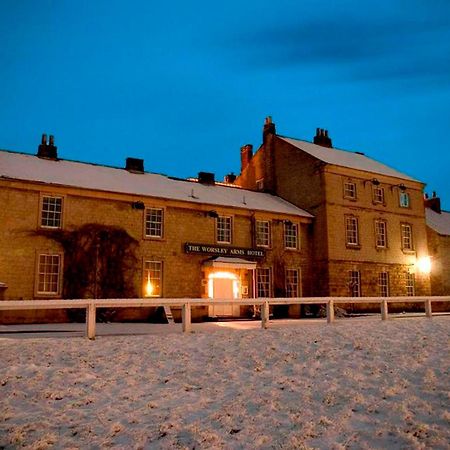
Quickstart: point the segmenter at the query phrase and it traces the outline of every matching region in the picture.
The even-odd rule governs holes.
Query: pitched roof
[[[428,226],[439,234],[447,236],[450,236],[450,212],[444,211],[438,213],[433,210],[429,208],[425,208],[426,218],[426,223]]]
[[[313,218],[311,214],[280,198],[270,194],[229,187],[214,185],[206,185],[190,181],[174,179],[163,175],[150,173],[138,174],[122,169],[86,163],[63,160],[51,160],[39,158],[33,155],[0,150],[0,178],[11,179],[97,190],[101,191],[121,193],[183,201],[192,203],[234,207],[249,210],[257,210],[275,213],[288,214],[308,218]]]
[[[355,169],[377,174],[390,176],[406,180],[419,181],[360,153],[325,147],[305,141],[276,135],[281,139],[302,150],[314,157],[326,163],[338,166]]]

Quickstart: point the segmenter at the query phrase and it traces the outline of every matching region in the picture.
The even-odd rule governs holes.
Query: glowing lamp
[[[147,296],[151,296],[154,290],[154,288],[150,280],[150,277],[148,276],[145,289],[146,293]]]
[[[429,256],[425,256],[427,257],[422,257],[417,260],[417,266],[420,272],[424,273],[425,274],[429,274],[431,270],[431,260]]]

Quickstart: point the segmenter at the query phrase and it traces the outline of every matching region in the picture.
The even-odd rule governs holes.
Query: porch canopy
[[[256,269],[257,263],[253,261],[245,260],[246,259],[227,257],[215,257],[210,259],[209,259],[204,262],[204,266],[209,267],[219,268],[238,269]]]

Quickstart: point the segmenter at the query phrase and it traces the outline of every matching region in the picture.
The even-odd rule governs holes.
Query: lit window
[[[62,224],[62,197],[44,196],[42,197],[41,212],[41,227],[48,228],[61,228]]]
[[[399,199],[400,207],[407,208],[411,207],[410,206],[410,198],[409,193],[405,192],[400,192],[399,195]]]
[[[284,234],[285,248],[288,249],[297,249],[298,247],[298,225],[293,223],[289,221],[286,221],[284,225]]]
[[[386,222],[381,220],[376,220],[375,223],[375,229],[376,247],[379,248],[386,248],[387,246],[387,239]]]
[[[163,209],[159,208],[150,208],[146,210],[145,225],[145,233],[146,237],[159,238],[163,238],[163,229],[164,213]]]
[[[347,245],[354,246],[358,246],[359,244],[358,220],[359,219],[353,216],[347,216],[346,219],[346,241]]]
[[[286,297],[293,298],[298,297],[299,295],[299,270],[297,269],[286,269],[285,279],[286,285]]]
[[[413,250],[412,228],[410,224],[402,223],[401,226],[402,247],[403,250]]]
[[[256,245],[258,246],[265,247],[269,247],[270,245],[270,222],[268,221],[257,220],[256,223]]]
[[[407,296],[414,296],[415,294],[415,274],[413,273],[407,272],[406,275],[406,286]]]
[[[256,270],[257,274],[257,297],[262,297],[264,298],[271,297],[271,268],[260,268]]]
[[[216,239],[218,243],[226,243],[230,244],[232,241],[232,218],[228,216],[218,216],[217,219],[217,226],[216,233],[217,231]]]
[[[355,183],[351,181],[348,181],[344,182],[344,197],[350,199],[356,199],[356,183]]]
[[[38,261],[38,279],[37,294],[50,294],[55,295],[59,294],[60,287],[61,261],[61,256],[57,254],[40,254]]]
[[[163,266],[161,261],[145,261],[144,268],[144,293],[146,297],[160,297],[162,290],[162,270]]]
[[[379,186],[374,186],[373,189],[373,199],[374,203],[384,203],[384,188]]]
[[[385,297],[389,296],[389,273],[387,272],[381,272],[380,271],[378,280],[380,296]]]
[[[353,271],[349,271],[349,282],[350,296],[353,297],[360,297],[361,295],[361,284],[360,271],[352,270]]]

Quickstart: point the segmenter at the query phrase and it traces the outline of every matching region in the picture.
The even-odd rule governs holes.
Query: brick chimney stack
[[[275,125],[272,121],[272,118],[273,117],[270,116],[266,117],[265,122],[263,128],[263,144],[265,144],[269,135],[275,135],[276,133],[276,129]]]
[[[425,207],[429,208],[435,212],[440,214],[441,212],[441,204],[439,196],[438,198],[435,191],[434,190],[431,198],[429,198],[427,194],[424,199]]]
[[[49,136],[49,141],[47,144],[47,136],[46,134],[42,134],[41,143],[38,147],[38,149],[37,156],[41,158],[57,160],[57,148],[54,144],[54,136],[52,135]]]
[[[328,130],[317,128],[316,130],[316,134],[313,140],[314,144],[320,145],[324,147],[332,148],[332,141],[330,137],[328,135]]]
[[[241,148],[241,174],[250,162],[253,156],[253,145],[249,144],[247,144],[242,147]]]

